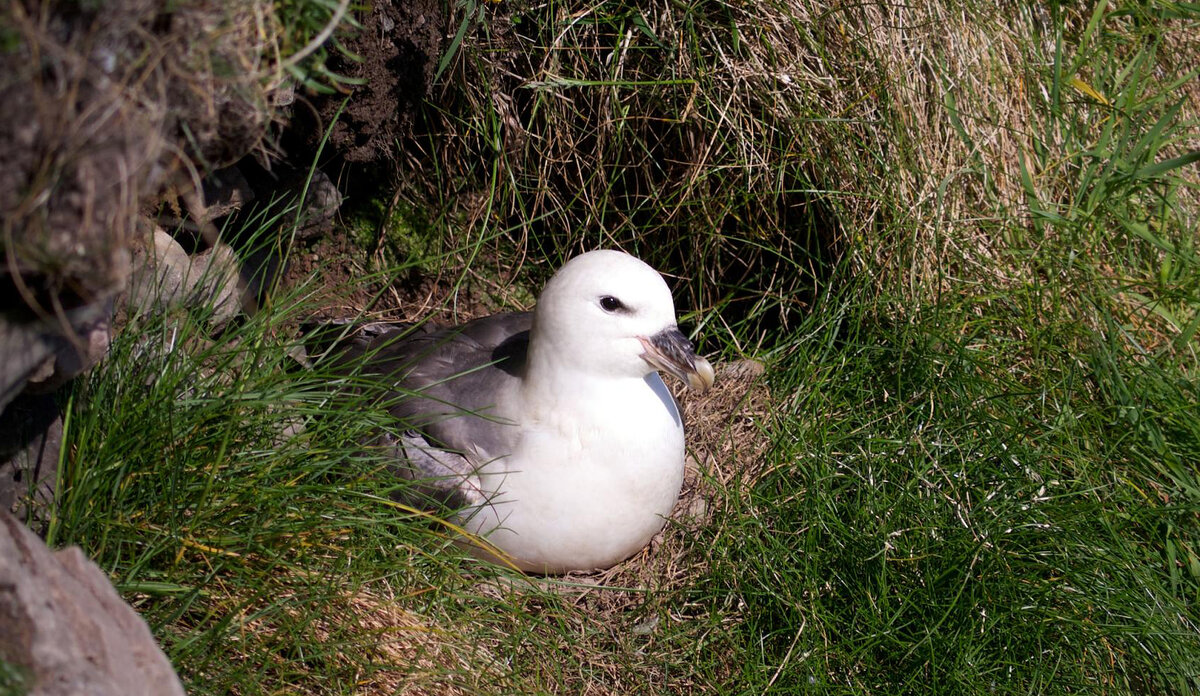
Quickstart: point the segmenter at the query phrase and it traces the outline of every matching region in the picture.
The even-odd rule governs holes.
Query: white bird
[[[408,486],[457,510],[454,521],[496,548],[475,553],[514,564],[524,571],[549,574],[607,568],[641,550],[662,527],[678,497],[684,473],[684,430],[680,411],[657,371],[669,372],[701,392],[712,385],[715,373],[677,328],[672,297],[662,277],[644,262],[619,251],[603,250],[578,255],[562,267],[545,286],[534,312],[491,315],[453,328],[410,330],[392,328],[359,338],[352,353],[365,354],[365,373],[380,376],[396,387],[389,410],[408,432],[380,437],[397,458],[396,473],[414,482]]]

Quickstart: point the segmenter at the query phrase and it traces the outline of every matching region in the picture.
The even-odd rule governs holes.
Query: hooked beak
[[[713,368],[707,360],[695,353],[692,345],[676,326],[672,326],[650,337],[638,337],[645,350],[641,357],[653,368],[672,374],[686,383],[691,390],[702,393],[713,385],[715,377]]]

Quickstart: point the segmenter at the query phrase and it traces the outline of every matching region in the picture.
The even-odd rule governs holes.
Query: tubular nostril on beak
[[[695,391],[702,392],[712,386],[715,376],[713,368],[709,362],[696,354],[692,345],[676,326],[672,326],[649,337],[640,337],[644,348],[643,359],[654,368],[674,375]]]

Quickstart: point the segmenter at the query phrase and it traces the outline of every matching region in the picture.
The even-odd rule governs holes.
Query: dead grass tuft
[[[347,594],[339,592],[321,598],[319,611],[283,590],[269,600],[287,606],[283,610],[242,608],[235,620],[241,627],[231,638],[225,659],[244,664],[254,673],[266,670],[284,675],[294,693],[311,694],[329,693],[321,685],[333,678],[343,693],[448,696],[477,693],[480,685],[496,682],[502,678],[500,664],[474,636],[436,623],[404,608],[410,601],[396,595],[383,580]],[[299,641],[304,644],[303,655],[294,650]],[[237,604],[237,597],[227,597],[226,602]],[[180,635],[181,625],[171,629]],[[266,654],[268,663],[260,664]]]
[[[447,696],[476,693],[479,686],[500,679],[499,662],[473,637],[457,629],[432,625],[429,620],[402,608],[402,602],[389,591],[379,595],[361,591],[348,599],[345,612],[327,614],[324,620],[336,634],[348,630],[361,641],[372,654],[373,671],[355,680],[359,694],[381,694]],[[353,656],[352,663],[362,663],[362,656]]]
[[[135,0],[89,5],[30,0],[10,3],[2,15],[9,46],[0,55],[0,209],[3,221],[0,251],[5,257],[2,280],[13,306],[25,305],[41,316],[61,315],[63,308],[105,299],[122,288],[129,272],[129,244],[147,231],[137,222],[144,207],[168,187],[186,191],[198,182],[198,172],[233,161],[260,145],[272,115],[266,96],[281,83],[268,47],[275,31],[272,6],[266,2],[243,3],[234,8],[204,0],[178,3],[165,10],[161,3]]]
[[[625,247],[659,267],[679,270],[685,307],[707,313],[715,309],[732,328],[751,319],[750,331],[791,324],[846,247],[855,250],[854,269],[881,269],[876,283],[927,298],[956,279],[1009,288],[1043,272],[1028,257],[1012,259],[1013,210],[1032,218],[1022,166],[1030,167],[1035,197],[1043,202],[1068,204],[1079,189],[1080,133],[1063,130],[1065,122],[1099,131],[1112,111],[1089,95],[1086,66],[1070,94],[1051,95],[1058,36],[1064,37],[1066,63],[1099,45],[1077,45],[1095,8],[1063,7],[1057,17],[1041,6],[933,2],[904,3],[721,2],[698,6],[661,0],[649,3],[610,2],[587,6],[479,4],[476,15],[453,19],[470,28],[435,94],[429,137],[418,137],[407,153],[404,194],[418,206],[460,216],[463,239],[479,239],[501,229],[509,258],[565,256],[583,248]],[[1195,33],[1186,22],[1164,33],[1158,63],[1195,52]],[[1195,79],[1182,88],[1181,123],[1200,115]],[[1167,85],[1183,71],[1160,69],[1143,87],[1148,93]],[[1133,18],[1110,17],[1103,18],[1104,31],[1135,31]],[[1066,153],[1066,159],[1035,163],[1038,152]],[[1193,140],[1172,145],[1176,154],[1198,146]],[[1114,71],[1129,56],[1113,55]],[[1071,118],[1046,118],[1064,108]]]
[[[446,106],[432,115],[435,149],[410,148],[405,186],[415,205],[463,213],[464,238],[477,239],[490,230],[507,230],[508,257],[561,258],[587,248],[619,245],[657,266],[681,270],[686,307],[706,310],[737,305],[729,314],[760,314],[784,325],[800,305],[793,290],[807,288],[826,272],[821,266],[843,231],[830,211],[840,205],[812,185],[825,165],[810,154],[833,148],[840,133],[809,127],[831,87],[803,77],[818,58],[801,34],[802,18],[756,6],[730,6],[731,17],[705,17],[702,10],[661,2],[636,8],[596,7],[575,11],[560,5],[537,6],[518,16],[509,5],[486,7],[450,69],[435,102]],[[741,30],[742,51],[728,53],[729,33]],[[729,287],[746,289],[729,299],[720,293]],[[761,291],[770,299],[755,309]]]

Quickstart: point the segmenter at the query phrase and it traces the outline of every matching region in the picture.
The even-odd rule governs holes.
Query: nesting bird
[[[684,472],[684,427],[678,407],[658,373],[665,371],[699,392],[713,385],[714,371],[677,328],[672,294],[656,270],[628,254],[604,249],[570,259],[546,284],[533,312],[496,314],[455,327],[406,331],[394,328],[359,338],[353,352],[365,355],[365,372],[395,385],[388,409],[410,431],[382,437],[397,459],[396,471],[420,491],[457,510],[455,521],[496,548],[482,553],[510,562],[527,572],[552,573],[607,568],[639,551],[661,529],[679,494]]]

